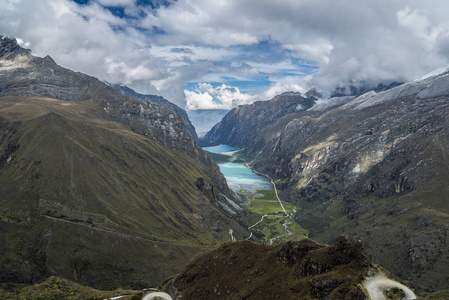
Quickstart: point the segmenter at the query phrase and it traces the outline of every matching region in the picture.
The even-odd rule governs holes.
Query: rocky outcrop
[[[185,110],[167,100],[160,96],[154,95],[144,95],[136,92],[130,88],[126,86],[118,85],[110,85],[119,91],[124,95],[140,99],[148,102],[161,104],[166,107],[172,110],[179,116],[184,120],[184,123],[188,131],[194,140],[198,142],[198,137],[194,127],[191,122]]]
[[[273,246],[260,245],[245,241],[225,244],[219,248],[203,254],[194,260],[177,276],[166,283],[165,288],[175,299],[277,299],[365,299],[365,294],[357,285],[363,281],[371,265],[369,258],[361,243],[348,236],[341,236],[331,246],[319,244],[309,239],[290,242]]]
[[[232,145],[241,148],[249,147],[253,149],[257,145],[264,142],[256,138],[263,136],[269,128],[281,118],[292,113],[306,110],[312,106],[316,99],[313,95],[308,99],[299,93],[292,92],[288,92],[275,97],[271,100],[267,101],[259,101],[249,105],[242,105],[233,109],[216,125],[209,131],[203,139],[208,142],[216,144],[222,143]]]

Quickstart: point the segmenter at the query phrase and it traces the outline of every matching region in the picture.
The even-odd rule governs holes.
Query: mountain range
[[[310,237],[324,243],[331,243],[340,233],[347,233],[363,241],[373,260],[402,278],[412,282],[421,289],[434,290],[447,288],[449,256],[448,232],[449,210],[447,179],[449,175],[449,71],[438,75],[401,85],[393,85],[381,92],[369,91],[361,95],[349,95],[322,100],[314,93],[307,95],[288,93],[277,96],[271,100],[233,108],[204,138],[209,143],[223,143],[238,147],[254,169],[273,178],[281,192],[281,198],[302,207],[295,220],[310,232]]]

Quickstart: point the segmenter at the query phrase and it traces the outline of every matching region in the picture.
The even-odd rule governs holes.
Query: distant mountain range
[[[212,143],[224,143],[244,149],[242,153],[256,170],[272,177],[282,192],[281,199],[300,205],[301,209],[295,220],[311,232],[310,237],[329,244],[341,233],[346,233],[362,240],[373,259],[402,278],[412,281],[419,288],[431,290],[445,289],[449,280],[449,243],[447,226],[449,219],[448,183],[449,169],[449,71],[422,80],[389,87],[381,92],[369,91],[361,95],[344,96],[323,100],[292,93],[280,95],[269,101],[240,106],[232,110],[206,134],[205,141]]]

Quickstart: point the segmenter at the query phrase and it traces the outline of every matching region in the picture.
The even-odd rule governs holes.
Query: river
[[[235,191],[240,191],[238,190],[244,189],[252,192],[256,192],[258,190],[272,190],[273,186],[268,178],[263,177],[256,174],[249,168],[246,165],[234,162],[235,158],[231,158],[235,153],[238,149],[234,147],[222,144],[221,145],[209,147],[203,147],[203,150],[213,153],[221,154],[230,156],[230,161],[228,162],[218,164],[220,170],[225,177],[228,183],[229,187]]]

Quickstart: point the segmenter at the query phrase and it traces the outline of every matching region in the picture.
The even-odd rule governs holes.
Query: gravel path
[[[405,300],[410,300],[418,298],[413,291],[406,286],[398,282],[392,280],[382,274],[377,274],[376,276],[368,278],[363,282],[363,286],[369,294],[371,300],[386,300],[384,293],[385,288],[393,288],[395,287],[403,290],[406,295]]]
[[[155,292],[148,294],[143,297],[142,300],[152,300],[158,297],[160,297],[156,299],[171,300],[173,300],[171,296],[169,294],[162,292]]]

